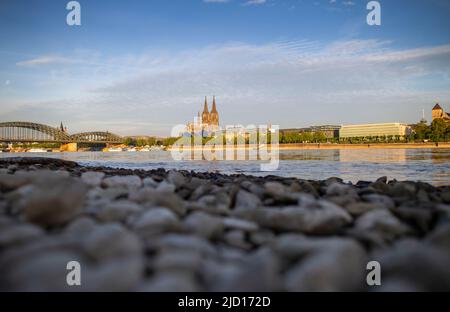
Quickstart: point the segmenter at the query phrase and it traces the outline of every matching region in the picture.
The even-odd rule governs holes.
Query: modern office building
[[[390,136],[403,138],[411,134],[411,129],[408,125],[401,123],[379,123],[375,124],[367,124],[349,125],[345,125],[341,126],[339,133],[339,138],[347,138],[380,137],[386,137]]]

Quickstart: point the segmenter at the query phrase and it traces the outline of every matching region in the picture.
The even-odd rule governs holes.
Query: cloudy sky
[[[66,0],[1,0],[0,5],[0,122],[20,120],[56,125],[61,121],[69,127],[69,131],[106,130],[122,135],[168,135],[174,125],[188,122],[202,107],[204,96],[216,96],[222,124],[277,124],[283,127],[302,127],[311,125],[401,121],[409,123],[419,121],[424,108],[428,119],[435,101],[450,111],[450,4],[449,0],[382,0],[382,26],[367,26],[367,0],[143,0],[124,1],[102,0],[80,0],[82,26],[67,26],[66,21]]]

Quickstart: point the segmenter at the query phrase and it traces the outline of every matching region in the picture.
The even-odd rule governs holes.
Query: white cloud
[[[354,6],[355,4],[355,2],[351,1],[344,1],[341,3],[345,6]]]
[[[67,64],[74,63],[75,61],[69,58],[67,58],[59,56],[39,56],[41,57],[34,58],[29,60],[23,61],[17,63],[18,66],[41,66],[46,65],[63,64]]]
[[[222,122],[247,124],[270,123],[288,127],[325,123],[347,123],[393,121],[414,122],[419,118],[423,106],[438,99],[445,104],[450,102],[450,83],[447,78],[450,71],[450,45],[396,50],[389,41],[367,40],[338,41],[330,44],[304,40],[255,45],[243,43],[232,43],[158,55],[148,54],[109,58],[93,53],[77,71],[70,70],[67,75],[58,70],[52,79],[40,74],[39,90],[51,93],[57,90],[67,90],[69,84],[73,90],[64,97],[50,101],[45,97],[38,100],[24,101],[28,105],[21,105],[2,99],[1,120],[41,118],[45,115],[51,124],[58,123],[60,119],[67,122],[73,130],[102,129],[123,134],[167,134],[173,124],[188,122],[202,107],[203,96],[216,94]],[[422,79],[426,79],[429,84],[422,84]],[[33,115],[29,112],[41,112]]]
[[[266,0],[250,0],[246,1],[243,5],[260,5],[266,3]]]

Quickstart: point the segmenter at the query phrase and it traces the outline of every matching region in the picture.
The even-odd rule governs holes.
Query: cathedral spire
[[[207,97],[205,96],[204,108],[203,113],[209,113],[207,101]]]
[[[213,98],[213,104],[212,108],[211,113],[217,113],[216,103],[215,96]]]

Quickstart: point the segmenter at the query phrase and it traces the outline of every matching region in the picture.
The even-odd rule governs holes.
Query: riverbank
[[[389,181],[382,177],[376,181],[347,184],[336,178],[317,181],[272,176],[262,177],[181,171],[116,169],[100,167],[83,167],[74,162],[47,158],[4,158],[0,163],[0,290],[44,290],[179,291],[349,291],[396,290],[417,291],[450,290],[450,187],[434,187],[426,183]],[[81,264],[82,284],[75,289],[66,284],[67,262],[76,260]],[[366,282],[367,264],[371,261],[379,261],[382,273],[381,286],[370,287]]]

